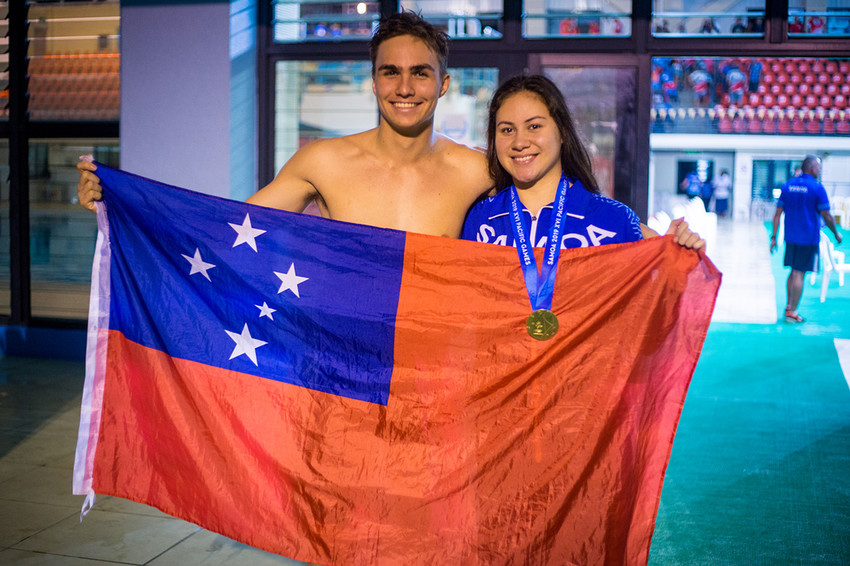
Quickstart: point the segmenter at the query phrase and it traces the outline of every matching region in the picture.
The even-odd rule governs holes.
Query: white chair
[[[647,222],[648,226],[660,235],[664,235],[667,231],[672,220],[666,212],[662,211],[658,211],[649,218]]]
[[[836,250],[831,241],[825,233],[821,232],[819,250],[819,254],[823,272],[821,286],[820,302],[825,302],[827,292],[832,271],[838,272],[839,282],[839,286],[844,286],[844,273],[850,271],[850,264],[845,264],[845,253],[841,251]]]

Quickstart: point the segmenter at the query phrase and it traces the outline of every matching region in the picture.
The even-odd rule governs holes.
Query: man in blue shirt
[[[773,222],[770,250],[772,254],[777,247],[776,237],[781,216],[785,212],[784,237],[786,247],[784,261],[784,265],[792,269],[787,281],[787,302],[785,312],[786,322],[804,322],[803,318],[796,312],[802,292],[805,273],[814,270],[814,263],[820,240],[820,218],[834,234],[837,242],[841,244],[842,238],[836,228],[835,221],[830,212],[830,204],[824,188],[817,180],[821,166],[819,158],[809,155],[803,161],[800,175],[789,180],[782,187]]]

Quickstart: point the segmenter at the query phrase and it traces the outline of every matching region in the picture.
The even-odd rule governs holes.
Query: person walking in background
[[[696,170],[694,170],[687,174],[685,178],[680,185],[681,189],[686,193],[689,198],[695,198],[701,195],[702,189],[702,183]]]
[[[821,166],[819,157],[808,155],[801,164],[801,174],[787,181],[782,187],[773,221],[770,248],[772,254],[777,248],[777,234],[781,215],[785,212],[784,231],[785,248],[784,265],[791,268],[787,283],[787,301],[785,309],[785,322],[800,323],[806,321],[797,311],[803,288],[805,273],[814,270],[815,260],[820,240],[820,218],[835,235],[836,242],[841,244],[842,238],[836,227],[835,221],[830,212],[830,205],[824,186],[817,180],[820,174]]]
[[[728,170],[723,169],[718,177],[712,181],[715,201],[715,212],[720,217],[725,217],[727,213],[730,193],[732,182]]]

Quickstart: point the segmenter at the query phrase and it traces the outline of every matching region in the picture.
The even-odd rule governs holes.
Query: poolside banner
[[[704,255],[678,247],[670,237],[562,252],[552,308],[561,325],[552,340],[536,341],[525,330],[530,308],[516,249],[355,225],[258,207],[172,187],[98,165],[105,197],[98,207],[99,234],[94,262],[86,378],[74,476],[74,493],[115,495],[137,501],[250,545],[306,562],[337,565],[410,564],[646,564],[665,472],[682,406],[707,330],[721,274]]]

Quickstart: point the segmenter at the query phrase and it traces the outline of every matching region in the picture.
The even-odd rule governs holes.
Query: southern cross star
[[[255,305],[256,308],[260,309],[259,317],[267,317],[272,320],[273,320],[272,312],[273,314],[277,310],[268,306],[266,302],[261,305]]]
[[[206,278],[211,281],[207,271],[216,265],[209,263],[203,261],[198,248],[196,248],[193,258],[184,254],[181,254],[191,265],[190,275],[201,273]]]
[[[301,283],[309,279],[308,278],[299,276],[295,273],[294,263],[292,263],[287,273],[273,272],[281,281],[281,285],[278,291],[278,295],[285,290],[289,290],[294,293],[296,297],[300,297],[298,286]]]
[[[267,344],[267,342],[253,338],[250,333],[246,322],[240,334],[226,330],[225,331],[235,343],[234,349],[229,359],[232,359],[240,355],[245,355],[258,367],[256,352],[257,348]]]
[[[256,229],[252,227],[250,220],[249,214],[246,213],[246,217],[241,225],[232,223],[228,223],[237,233],[237,237],[233,245],[235,247],[246,242],[256,253],[257,249],[256,242],[256,237],[266,232],[265,230]]]

